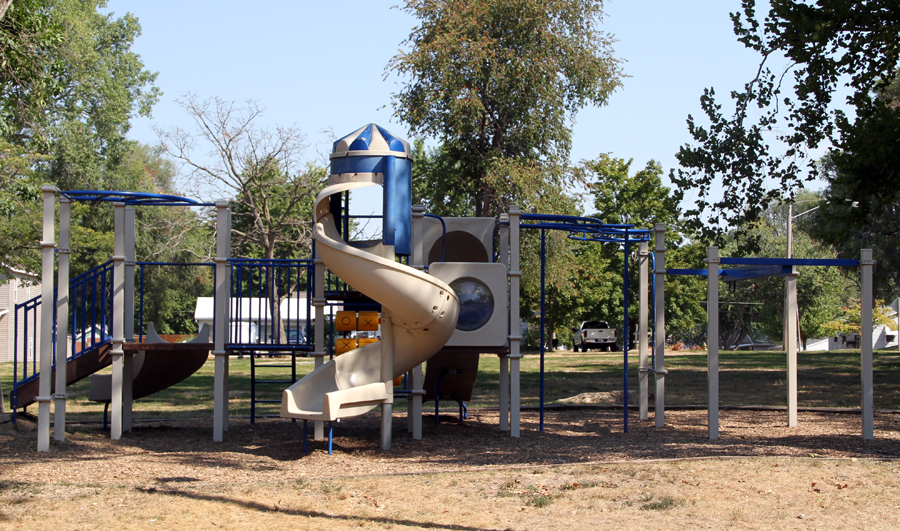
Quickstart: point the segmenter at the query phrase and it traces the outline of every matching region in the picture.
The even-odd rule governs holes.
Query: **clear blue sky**
[[[136,119],[130,136],[147,144],[158,141],[151,126],[191,128],[190,119],[173,101],[188,92],[203,98],[216,96],[229,100],[256,100],[266,108],[266,124],[297,124],[312,141],[323,145],[329,140],[321,131],[330,127],[339,137],[373,121],[408,139],[407,128],[392,118],[391,94],[399,89],[399,78],[384,78],[384,69],[414,25],[416,20],[393,6],[397,0],[327,2],[267,0],[252,3],[235,1],[109,0],[108,9],[120,15],[130,11],[139,18],[143,32],[134,46],[148,69],[159,72],[157,84],[164,93],[150,120]],[[690,141],[685,121],[688,114],[700,115],[699,98],[705,87],[714,87],[721,96],[741,86],[754,74],[758,58],[738,43],[732,33],[729,12],[740,9],[740,0],[694,0],[687,2],[614,0],[607,3],[603,28],[617,37],[616,55],[626,61],[624,88],[613,95],[607,107],[583,109],[576,117],[572,161],[595,158],[600,152],[635,160],[633,169],[640,169],[651,158],[661,162],[666,171],[677,164],[674,156],[679,146]]]

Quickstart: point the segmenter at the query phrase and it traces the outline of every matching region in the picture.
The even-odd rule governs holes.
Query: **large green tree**
[[[763,334],[776,343],[781,341],[784,324],[784,282],[782,277],[768,277],[746,281],[742,281],[721,292],[723,301],[720,346],[731,345],[745,334]],[[839,308],[858,292],[854,280],[858,281],[857,271],[835,267],[803,266],[798,268],[797,289],[798,315],[792,319],[798,319],[801,345],[805,347],[808,340],[829,335],[824,325],[839,313]],[[814,228],[821,223],[820,211],[821,197],[814,193],[804,192],[798,196],[808,214],[798,218],[793,226],[792,255],[797,258],[835,258],[838,250],[814,237]],[[788,207],[783,204],[769,207],[760,219],[743,230],[759,241],[759,250],[750,256],[768,258],[786,256]],[[720,250],[723,256],[743,256],[738,240],[731,240]]]
[[[395,114],[413,132],[437,139],[442,144],[436,160],[445,164],[442,178],[453,181],[455,188],[466,192],[468,205],[477,216],[490,215],[514,200],[524,205],[540,195],[543,182],[558,185],[573,174],[553,168],[565,165],[571,146],[571,122],[578,110],[587,105],[603,105],[621,82],[620,61],[613,56],[611,37],[599,29],[603,2],[592,0],[562,0],[550,2],[531,0],[407,0],[403,8],[420,21],[405,43],[410,48],[393,58],[387,69],[409,79],[393,99]]]
[[[687,212],[695,229],[711,239],[760,218],[768,206],[793,195],[803,183],[820,175],[815,160],[819,149],[832,147],[844,156],[843,166],[858,168],[844,173],[841,199],[859,206],[847,215],[863,221],[873,211],[895,201],[900,185],[896,159],[900,140],[900,110],[879,98],[894,78],[900,58],[900,4],[893,0],[770,0],[766,16],[757,15],[756,0],[743,0],[743,11],[731,15],[738,40],[762,56],[757,73],[739,90],[732,91],[733,109],[725,109],[713,88],[706,89],[700,101],[706,121],[688,117],[688,125],[695,144],[682,146],[677,156],[682,167],[670,175],[679,190],[679,198],[697,197],[696,207]]]
[[[40,184],[49,183],[64,189],[82,188],[93,189],[113,188],[122,165],[126,164],[134,148],[126,139],[130,119],[137,115],[147,115],[159,92],[153,85],[155,74],[145,70],[139,56],[129,49],[141,31],[137,19],[130,14],[120,17],[99,12],[107,3],[96,0],[18,0],[10,5],[0,22],[0,183],[0,254],[4,266],[32,268],[37,245],[38,190]]]

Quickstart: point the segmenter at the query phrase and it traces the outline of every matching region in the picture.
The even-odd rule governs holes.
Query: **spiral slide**
[[[392,402],[392,383],[384,380],[382,373],[382,348],[389,348],[393,342],[391,378],[399,376],[425,361],[442,348],[454,332],[459,312],[459,300],[451,288],[443,281],[412,268],[381,256],[382,245],[375,245],[364,250],[345,243],[337,230],[329,199],[331,195],[352,189],[377,184],[372,182],[346,182],[329,185],[318,195],[314,212],[318,253],[328,269],[348,284],[382,305],[383,320],[390,316],[391,333],[382,332],[382,341],[364,346],[339,356],[317,368],[283,392],[281,417],[328,421],[364,414],[382,403]]]

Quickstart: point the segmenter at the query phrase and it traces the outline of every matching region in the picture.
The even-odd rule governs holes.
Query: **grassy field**
[[[720,404],[725,405],[748,405],[781,406],[786,405],[785,357],[783,352],[741,352],[720,353]],[[827,352],[802,352],[799,356],[799,406],[804,407],[860,407],[860,363],[858,349]],[[624,382],[622,353],[579,353],[560,351],[545,354],[545,403],[565,400],[581,393],[607,393],[622,390]],[[136,419],[209,417],[212,413],[213,364],[210,360],[199,372],[181,384],[135,402]],[[666,405],[702,405],[706,404],[706,352],[668,352],[667,356]],[[875,408],[880,409],[900,409],[900,354],[896,351],[875,351]],[[487,407],[498,405],[499,361],[495,355],[483,355],[480,360],[479,373],[470,407]],[[250,416],[250,360],[233,358],[230,364],[230,412],[236,416]],[[68,419],[81,421],[102,419],[103,404],[87,401],[89,378],[69,387]],[[522,361],[521,392],[523,405],[538,405],[540,396],[540,356],[536,353],[527,353]],[[268,364],[284,365],[288,359],[261,358],[258,363],[258,377],[277,380],[290,378],[290,369],[264,366]],[[0,365],[0,379],[8,408],[13,368],[10,362]],[[283,384],[268,384],[258,388],[260,398],[280,400]],[[629,358],[628,387],[636,392],[638,383],[637,358]],[[313,359],[297,358],[298,379],[313,369]],[[258,405],[257,414],[278,414],[278,403]],[[394,408],[405,410],[405,400],[398,400]]]

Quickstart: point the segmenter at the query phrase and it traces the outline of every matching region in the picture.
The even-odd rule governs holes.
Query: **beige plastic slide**
[[[337,231],[328,198],[333,194],[356,188],[375,185],[369,182],[336,183],[327,187],[317,196],[315,212],[317,251],[328,269],[348,284],[380,304],[391,316],[394,349],[392,376],[397,377],[425,361],[442,348],[454,332],[459,312],[459,301],[452,289],[442,281],[415,269],[380,256],[381,245],[361,250],[345,242]],[[391,382],[385,383],[381,377],[381,350],[386,341],[379,341],[343,354],[317,368],[283,392],[281,417],[329,421],[363,414],[391,398]]]

